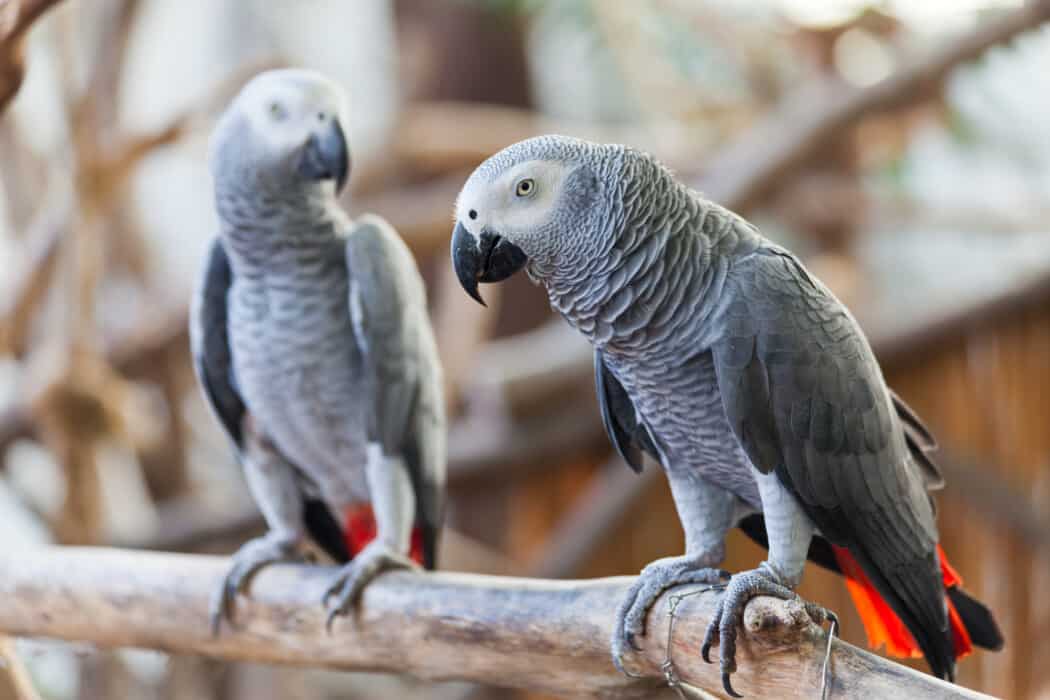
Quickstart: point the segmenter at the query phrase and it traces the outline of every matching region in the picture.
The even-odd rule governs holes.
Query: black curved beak
[[[527,257],[521,249],[500,236],[489,231],[483,231],[479,240],[470,234],[461,223],[457,223],[454,229],[451,246],[452,263],[458,279],[467,294],[484,306],[485,304],[478,290],[478,282],[492,283],[505,280],[523,268],[527,261]]]
[[[338,119],[332,118],[324,129],[311,135],[303,149],[299,165],[300,174],[310,180],[335,180],[337,194],[342,191],[346,183],[350,169],[350,157],[346,137]]]

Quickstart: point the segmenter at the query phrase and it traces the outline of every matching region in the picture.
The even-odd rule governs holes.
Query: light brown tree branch
[[[25,666],[17,654],[12,639],[5,636],[0,636],[0,695],[6,694],[17,700],[41,700],[41,696],[36,690]]]
[[[24,37],[30,26],[49,9],[57,4],[62,0],[0,0],[0,115],[20,88],[25,73],[24,58]]]
[[[471,168],[499,149],[521,139],[552,131],[608,141],[624,141],[654,153],[674,168],[688,175],[702,159],[708,162],[696,186],[713,200],[741,213],[761,202],[773,189],[812,159],[824,146],[867,117],[918,103],[936,94],[947,75],[957,66],[980,57],[984,52],[1050,20],[1050,0],[1037,0],[952,41],[875,85],[857,90],[837,81],[821,81],[804,87],[722,152],[704,158],[704,150],[687,130],[663,132],[658,140],[647,132],[560,123],[521,109],[461,103],[425,103],[413,106],[400,124],[389,155],[420,172],[442,175],[431,184],[402,187],[380,193],[370,191],[362,211],[375,209],[396,224],[416,250],[434,251],[448,241],[451,204],[467,174],[456,171]]]
[[[351,670],[376,670],[405,673],[426,679],[461,679],[567,695],[613,698],[653,697],[660,685],[667,641],[669,596],[665,594],[652,611],[641,651],[628,658],[628,668],[651,679],[637,682],[617,674],[608,657],[608,643],[614,614],[631,580],[553,581],[450,573],[430,574],[400,572],[384,575],[366,590],[359,613],[337,623],[331,636],[325,634],[320,598],[333,569],[316,566],[271,566],[254,580],[250,594],[237,599],[236,624],[211,637],[207,617],[208,598],[229,564],[222,558],[98,549],[53,547],[0,555],[0,633],[84,641],[107,647],[134,646],[223,658]],[[818,698],[826,637],[804,615],[800,605],[761,597],[747,607],[734,686],[749,697]],[[836,640],[833,644],[831,698],[909,697],[916,700],[987,697],[900,666]],[[718,666],[703,663],[697,651],[718,597],[711,591],[683,599],[678,609],[672,646],[673,665],[681,678],[722,698]],[[657,697],[674,697],[665,690]]]
[[[914,62],[882,81],[864,89],[851,89],[837,81],[823,82],[803,89],[723,152],[712,158],[706,175],[698,184],[699,189],[712,199],[733,210],[744,211],[752,207],[832,140],[865,118],[916,103],[936,94],[945,79],[956,66],[979,58],[986,51],[1050,20],[1050,0],[1032,0],[1024,6],[991,22],[984,23],[971,33],[949,42],[923,59]]]
[[[665,122],[658,126],[642,125],[615,126],[555,119],[525,108],[467,102],[420,102],[409,106],[402,117],[385,158],[393,158],[406,164],[412,173],[439,175],[462,169],[471,170],[495,152],[517,141],[541,134],[554,133],[584,138],[594,141],[630,143],[677,167],[693,168],[707,150],[698,129],[674,122]]]
[[[0,305],[0,353],[23,359],[28,350],[30,328],[38,310],[43,304],[51,287],[56,270],[61,243],[68,230],[68,224],[73,208],[73,195],[70,188],[61,183],[51,185],[52,194],[27,235],[29,249],[22,264],[18,266],[19,278]]]

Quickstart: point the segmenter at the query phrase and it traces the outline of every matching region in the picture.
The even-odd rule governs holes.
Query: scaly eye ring
[[[526,197],[530,196],[534,193],[536,188],[535,181],[530,178],[526,178],[519,181],[516,186],[515,192],[518,197]]]

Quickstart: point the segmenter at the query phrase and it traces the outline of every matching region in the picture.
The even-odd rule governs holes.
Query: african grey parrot
[[[318,74],[293,69],[261,73],[246,85],[221,118],[213,136],[210,159],[220,231],[211,248],[191,313],[192,350],[201,387],[234,446],[252,493],[270,529],[266,535],[242,545],[211,607],[214,631],[253,572],[267,563],[298,558],[299,546],[307,535],[343,566],[325,595],[329,623],[352,604],[366,583],[385,568],[411,565],[409,552],[433,569],[443,512],[446,459],[444,402],[441,371],[427,312],[424,287],[411,253],[387,222],[372,215],[352,221],[338,205],[336,195],[346,182],[350,160],[344,132],[345,98],[338,86]]]
[[[867,622],[894,651],[922,651],[935,674],[952,679],[955,659],[973,643],[995,648],[1003,643],[989,611],[964,593],[940,552],[929,490],[942,483],[929,454],[935,443],[916,415],[887,388],[867,341],[849,312],[792,254],[763,238],[751,224],[686,187],[650,156],[626,147],[546,135],[512,145],[483,163],[468,179],[457,201],[451,259],[462,286],[479,302],[478,282],[499,282],[523,268],[546,289],[552,306],[594,345],[596,383],[605,426],[614,445],[633,468],[640,470],[645,452],[665,469],[686,538],[686,554],[646,565],[622,606],[611,646],[616,664],[645,628],[646,613],[663,590],[680,583],[721,583],[728,574],[716,568],[723,559],[726,532],[736,524],[769,548],[768,558],[757,569],[732,575],[703,645],[703,657],[718,637],[723,684],[730,695],[737,630],[746,601],[757,595],[793,598],[807,557],[848,575]],[[828,612],[809,603],[806,608],[819,623]]]

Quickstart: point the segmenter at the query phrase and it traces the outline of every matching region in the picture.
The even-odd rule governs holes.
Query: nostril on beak
[[[469,210],[468,215],[471,220],[476,220],[478,215],[477,211],[473,209]]]

